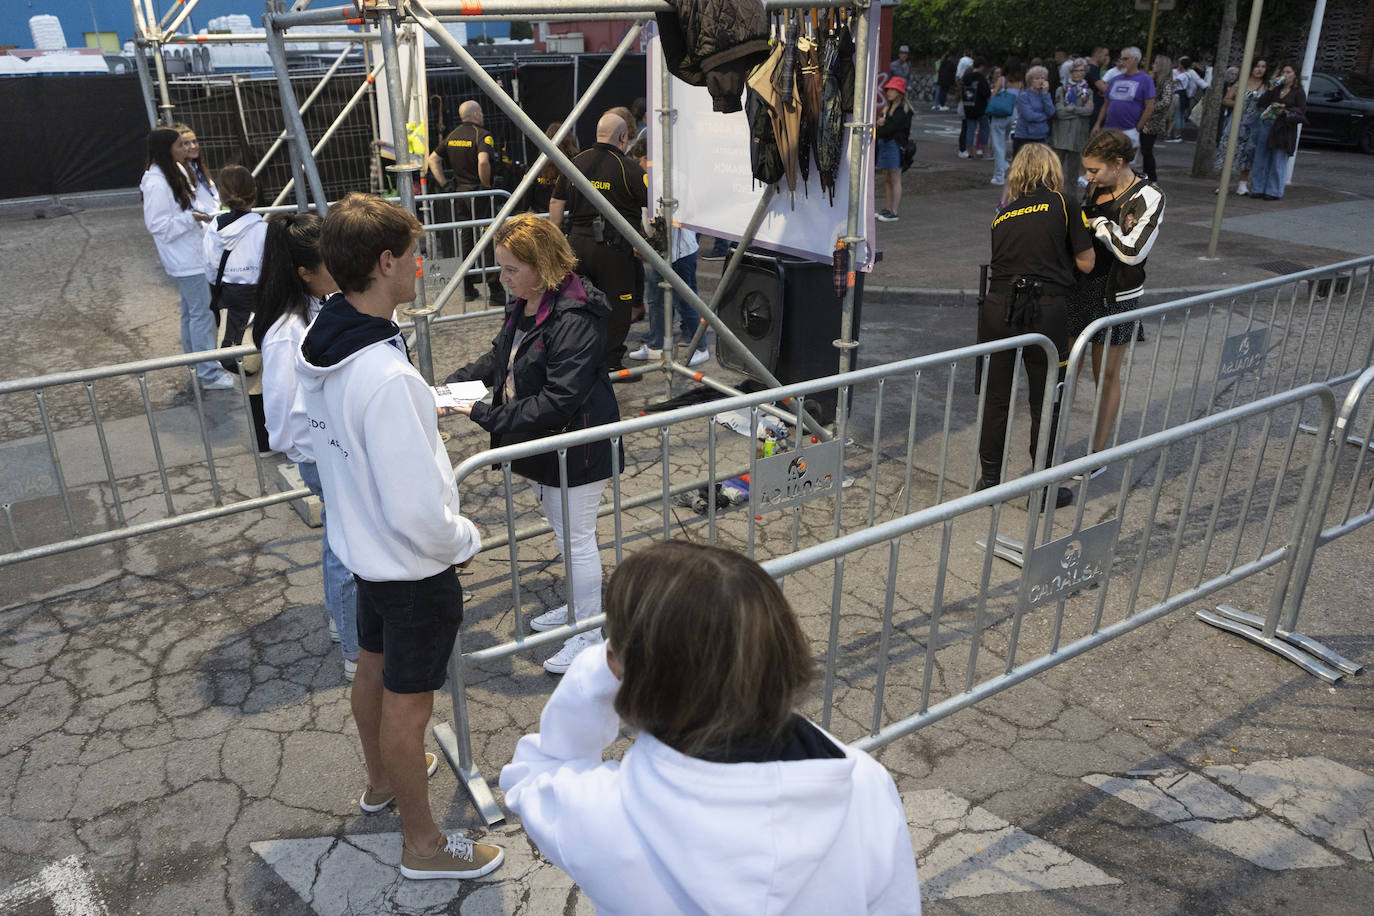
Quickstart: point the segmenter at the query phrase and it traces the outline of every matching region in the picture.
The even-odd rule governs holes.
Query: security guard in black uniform
[[[559,226],[567,208],[569,241],[579,260],[579,270],[605,294],[612,307],[607,323],[605,363],[610,370],[624,369],[625,343],[633,316],[642,306],[642,282],[633,248],[605,219],[589,199],[574,189],[566,177],[560,176],[550,200],[550,219]],[[647,176],[642,168],[623,154],[628,138],[628,130],[622,116],[608,111],[598,122],[595,145],[579,154],[573,161],[578,168],[633,227],[641,226],[641,211],[647,207]]]
[[[1085,273],[1092,269],[1095,259],[1092,234],[1078,204],[1066,200],[1058,190],[1062,185],[1062,171],[1055,152],[1042,143],[1029,143],[1016,154],[1007,179],[1010,202],[992,223],[989,285],[980,305],[978,340],[982,343],[1028,333],[1042,333],[1055,343],[1059,356],[1058,373],[1062,384],[1068,348],[1066,317],[1067,299],[1075,281],[1074,267]],[[979,445],[981,468],[980,489],[999,484],[1016,355],[1009,350],[989,356],[986,399]],[[1038,439],[1044,387],[1049,368],[1041,351],[1035,347],[1021,351],[1030,385],[1030,452],[1033,460]],[[1057,392],[1048,443],[1052,453],[1059,412]],[[1058,508],[1071,503],[1073,492],[1060,487],[1056,500]]]
[[[460,191],[469,191],[492,188],[493,161],[496,154],[493,136],[483,128],[484,117],[480,106],[474,99],[462,103],[459,109],[461,122],[429,157],[429,169],[442,189]],[[454,222],[474,219],[474,211],[481,217],[489,217],[492,204],[488,201],[474,209],[472,198],[459,198],[453,202]],[[461,254],[467,255],[478,236],[474,229],[463,229],[461,233]],[[465,298],[476,299],[480,295],[473,280],[467,279],[465,286]],[[453,176],[451,189],[444,178],[440,151],[444,154]],[[488,252],[473,267],[486,267],[490,260]]]

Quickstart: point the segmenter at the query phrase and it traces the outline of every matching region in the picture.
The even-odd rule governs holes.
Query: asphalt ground
[[[396,878],[397,820],[357,813],[363,773],[336,650],[325,633],[316,532],[284,506],[0,570],[0,909],[14,913],[584,913],[591,905],[508,823],[488,833],[509,848],[508,864],[483,881],[410,883]],[[909,814],[928,913],[1364,913],[1373,894],[1374,766],[1373,698],[1367,676],[1330,687],[1274,655],[1194,620],[1191,606],[891,745],[877,755],[893,774]],[[12,378],[177,352],[176,291],[160,270],[136,208],[115,202],[33,220],[34,203],[0,207],[0,285],[9,343],[0,376]],[[864,366],[960,346],[973,339],[972,287],[999,189],[985,184],[991,163],[955,159],[951,115],[920,115],[918,164],[908,175],[902,222],[879,226],[884,259],[869,281],[859,356]],[[1214,195],[1184,174],[1189,143],[1161,147],[1170,212],[1148,273],[1154,291],[1214,288],[1276,275],[1255,265],[1282,258],[1313,267],[1355,255],[1341,228],[1372,194],[1368,158],[1332,149],[1300,154],[1298,180],[1282,203],[1229,200],[1220,261],[1201,262]],[[1356,661],[1369,662],[1373,534],[1364,529],[1322,548],[1301,617],[1302,630]],[[856,557],[847,579],[834,729],[843,736],[861,735],[871,711],[872,639],[884,601],[885,549]],[[470,695],[478,760],[492,779],[554,685],[533,656],[475,670]],[[898,586],[898,627],[884,713],[889,720],[916,710],[923,629],[937,553],[913,538]],[[936,692],[958,690],[980,583],[973,537],[987,515],[961,523],[950,563],[952,640],[937,651]],[[501,550],[473,565],[468,629],[475,645],[509,630],[508,562]],[[221,486],[230,494],[257,491],[233,392],[209,399]],[[1124,485],[1127,527],[1139,535],[1154,465],[1125,479],[1120,467],[1087,490],[1086,523],[1109,517]],[[209,500],[194,423],[169,426],[170,488],[180,506]],[[864,528],[874,402],[870,391],[856,401],[845,529]],[[1188,456],[1169,455],[1159,513],[1169,535],[1188,517],[1181,570],[1206,566],[1184,491]],[[997,564],[981,676],[1005,660],[1015,572]],[[557,597],[562,568],[547,537],[522,550],[528,609]],[[832,581],[819,569],[788,584],[808,632],[823,646]],[[921,420],[916,506],[931,502],[938,478],[954,489],[969,482],[933,461],[942,427]],[[442,766],[430,794],[446,826],[485,834],[463,791]],[[35,436],[33,400],[3,399],[5,474]],[[157,517],[165,499],[155,470],[145,465],[120,480],[133,518]],[[1212,447],[1199,490],[1219,487],[1221,529],[1251,548],[1256,530],[1233,525],[1238,482],[1221,485]],[[456,364],[490,340],[491,325],[436,335],[436,364]],[[181,418],[192,408],[182,378],[153,374],[148,385],[158,417]],[[1275,583],[1267,572],[1225,589],[1212,599],[1262,613]],[[1164,588],[1168,535],[1135,548],[1148,559],[1138,592],[1144,602]],[[878,514],[891,518],[904,503],[899,471],[885,461],[871,475]],[[106,418],[131,440],[146,433],[135,392],[115,391]],[[481,525],[496,526],[497,476],[488,474],[463,496]],[[661,377],[616,389],[627,417],[667,393]],[[888,397],[880,452],[905,439],[906,402]],[[957,455],[972,447],[970,400],[960,393],[949,442]],[[626,513],[627,549],[660,529],[657,509]],[[1274,476],[1279,458],[1246,429],[1238,454]],[[1093,613],[1096,591],[1071,598],[1063,620],[1075,636]],[[758,533],[762,555],[786,553],[788,527],[769,519]],[[109,512],[88,487],[73,508],[80,525],[96,525]],[[828,537],[830,512],[808,507],[801,526],[804,544]],[[454,463],[482,447],[482,436],[451,424]],[[704,538],[702,520],[676,510],[669,521],[677,536]],[[1107,589],[1108,620],[1125,614],[1130,582]],[[745,518],[723,515],[720,539],[743,544]],[[632,449],[636,473],[657,482],[652,449]],[[1044,646],[1047,617],[1027,619],[1026,646]],[[74,406],[54,405],[62,429],[89,423]],[[673,474],[692,471],[691,449],[673,455]],[[1025,522],[1009,505],[1005,533]],[[448,696],[441,695],[434,720],[448,719]]]

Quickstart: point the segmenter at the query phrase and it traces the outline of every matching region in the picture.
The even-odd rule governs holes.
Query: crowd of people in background
[[[1156,143],[1183,143],[1190,126],[1200,129],[1203,97],[1212,90],[1215,78],[1210,64],[1183,54],[1176,59],[1159,52],[1146,62],[1139,47],[1127,46],[1114,57],[1105,45],[1081,55],[1060,48],[1050,57],[1024,59],[1013,54],[997,64],[967,48],[958,57],[949,49],[927,65],[934,76],[930,110],[936,112],[957,110],[962,120],[958,141],[959,159],[992,159],[991,184],[1004,186],[1011,158],[1027,142],[1045,143],[1058,153],[1065,186],[1085,187],[1080,154],[1091,135],[1108,127],[1124,131],[1137,150],[1139,171],[1150,181],[1159,181]],[[1306,101],[1294,67],[1273,68],[1261,57],[1243,82],[1236,67],[1227,68],[1215,89],[1221,94],[1221,115],[1216,128],[1218,171],[1227,154],[1232,117],[1241,120],[1232,171],[1239,177],[1236,194],[1269,201],[1283,196],[1283,182],[1272,177],[1284,170],[1296,147],[1298,125],[1305,121]],[[917,90],[909,47],[903,44],[887,68],[887,86],[893,77],[900,77],[909,93]],[[1258,162],[1259,177],[1251,176]],[[900,198],[900,190],[887,199]]]

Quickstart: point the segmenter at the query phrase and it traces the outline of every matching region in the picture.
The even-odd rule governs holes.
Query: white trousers
[[[572,584],[564,589],[574,612],[574,619],[580,621],[602,613],[602,565],[596,537],[597,512],[606,484],[604,480],[568,488],[568,514],[566,540],[560,489],[532,482],[531,486],[543,509],[545,517],[553,529],[560,549],[571,565]]]

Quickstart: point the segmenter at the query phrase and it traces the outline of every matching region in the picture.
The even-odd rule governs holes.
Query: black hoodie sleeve
[[[585,311],[573,310],[559,314],[557,325],[549,336],[545,383],[538,392],[496,406],[477,401],[472,407],[471,419],[488,432],[498,435],[513,433],[556,433],[562,431],[586,400],[594,385],[599,383],[598,375],[604,373],[605,330],[602,321]]]

